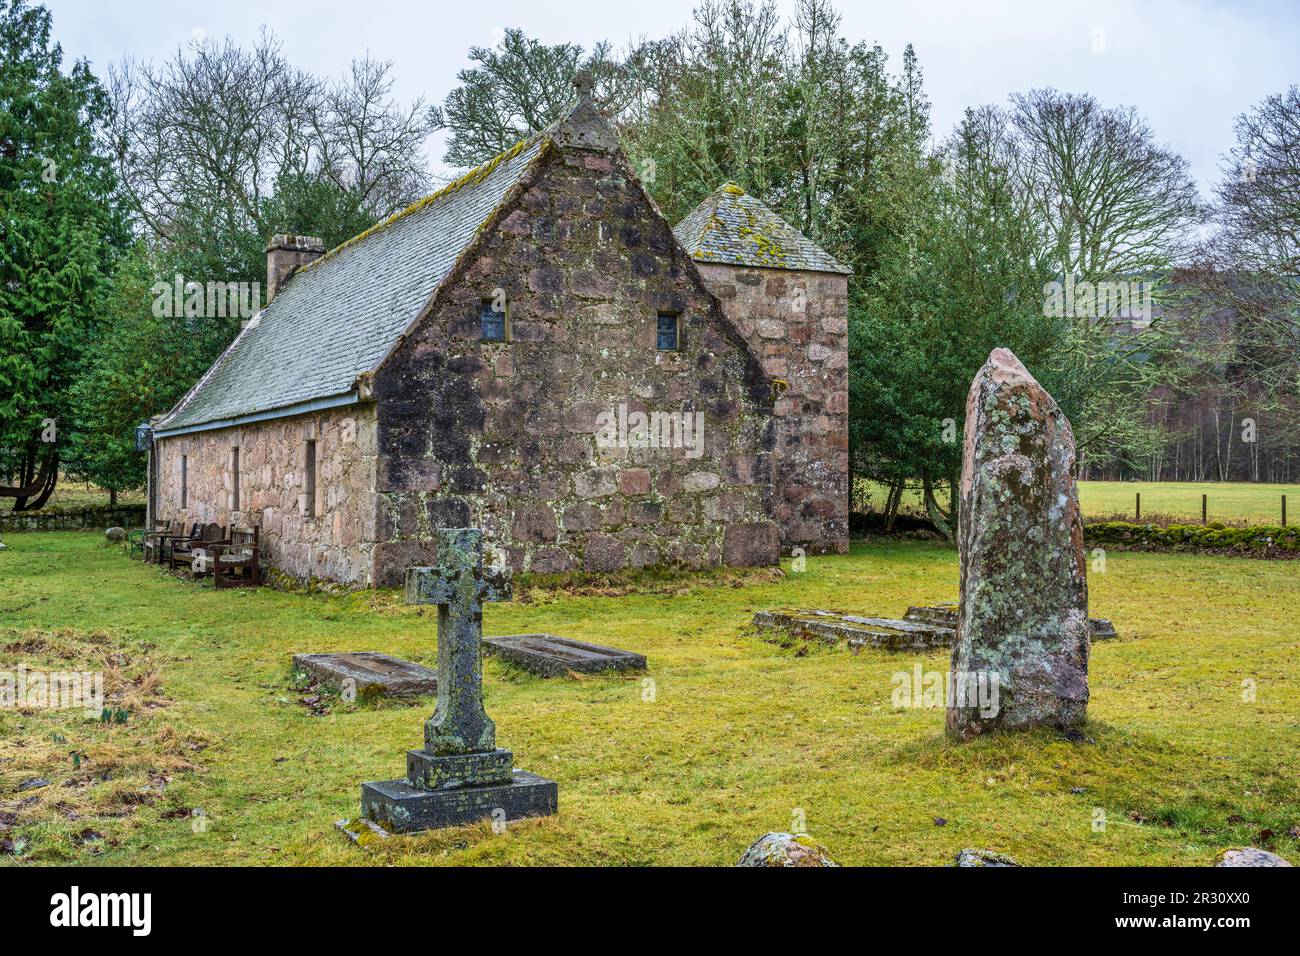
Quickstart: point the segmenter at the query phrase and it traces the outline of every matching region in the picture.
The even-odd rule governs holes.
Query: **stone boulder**
[[[1071,427],[1054,400],[1008,349],[995,349],[972,383],[967,402],[960,498],[961,592],[946,723],[949,733],[961,740],[994,730],[1051,726],[1076,734],[1086,718],[1090,642],[1083,530],[1074,478],[1075,448]]]
[[[764,835],[747,849],[736,865],[742,867],[832,867],[836,866],[825,849],[811,840],[807,835],[773,832]]]
[[[1271,852],[1252,847],[1227,850],[1221,854],[1214,866],[1219,867],[1290,867],[1293,865],[1282,857]]]
[[[965,848],[960,851],[956,858],[955,867],[1016,867],[1021,866],[1015,859],[1007,855],[991,851],[969,848]]]
[[[119,527],[111,527],[105,530],[105,537],[107,541],[115,543],[120,543],[126,540],[127,536],[126,529]]]

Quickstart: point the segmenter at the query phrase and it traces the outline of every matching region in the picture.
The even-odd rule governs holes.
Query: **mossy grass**
[[[411,865],[445,864],[730,865],[763,832],[803,830],[842,864],[950,864],[961,847],[982,847],[1039,865],[1209,865],[1225,847],[1262,844],[1299,864],[1300,732],[1300,565],[1191,554],[1114,553],[1090,579],[1091,613],[1116,621],[1120,638],[1093,646],[1088,739],[1073,743],[1049,731],[953,743],[943,734],[943,711],[892,707],[893,676],[914,667],[946,672],[948,653],[839,652],[777,647],[746,632],[754,611],[791,605],[895,616],[911,605],[954,600],[958,583],[955,551],[930,541],[858,542],[848,556],[807,557],[807,570],[733,587],[703,576],[694,585],[611,597],[552,591],[547,599],[487,606],[485,633],[551,632],[646,653],[648,672],[541,680],[485,661],[487,707],[518,766],[559,781],[560,814],[494,832],[490,824],[384,841],[365,853],[334,830],[335,821],[357,815],[361,781],[401,776],[405,750],[420,743],[425,707],[340,707],[313,717],[287,686],[292,653],[376,650],[429,665],[435,658],[435,616],[388,591],[333,595],[200,587],[99,547],[96,534],[36,533],[9,535],[0,562],[0,670],[120,655],[118,667],[140,696],[126,723],[105,723],[77,712],[0,710],[0,815],[21,855],[0,855],[0,863]],[[20,782],[39,775],[51,786],[19,793]],[[78,837],[89,826],[104,839]]]

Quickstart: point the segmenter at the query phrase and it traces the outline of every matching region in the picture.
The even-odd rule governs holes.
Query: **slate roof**
[[[711,194],[674,229],[677,239],[695,261],[760,267],[851,274],[851,270],[783,220],[767,206],[735,185],[728,183]]]
[[[334,249],[296,272],[255,320],[248,323],[228,349],[180,402],[156,426],[157,432],[219,422],[353,393],[359,376],[374,369],[413,320],[511,189],[539,156],[549,131],[520,143],[438,191]]]

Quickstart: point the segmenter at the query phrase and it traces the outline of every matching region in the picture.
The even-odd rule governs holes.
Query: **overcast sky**
[[[1300,4],[1289,2],[1124,2],[1117,0],[1071,3],[1046,0],[871,2],[840,0],[846,37],[881,44],[896,67],[907,42],[913,43],[923,68],[937,135],[949,131],[967,106],[1005,101],[1009,93],[1039,86],[1092,93],[1108,104],[1135,105],[1151,122],[1157,134],[1187,158],[1204,193],[1216,178],[1220,157],[1231,143],[1233,117],[1260,100],[1300,80]],[[279,36],[295,66],[335,76],[365,52],[395,62],[398,95],[440,103],[454,86],[472,45],[491,46],[505,27],[517,27],[547,43],[576,42],[587,47],[604,38],[617,44],[674,33],[688,22],[697,0],[562,0],[558,2],[482,0],[452,4],[395,0],[279,0],[273,3],[242,0],[44,0],[53,13],[55,36],[69,56],[88,58],[98,74],[126,53],[148,61],[166,58],[198,31],[250,44],[263,24]],[[442,147],[434,143],[431,155],[440,160]],[[778,4],[787,13],[793,2]]]

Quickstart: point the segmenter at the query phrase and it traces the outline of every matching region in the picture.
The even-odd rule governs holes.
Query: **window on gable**
[[[507,311],[504,305],[497,300],[482,300],[480,311],[481,333],[482,340],[503,342],[507,341]]]
[[[182,455],[180,461],[180,508],[184,510],[188,507],[187,455]]]
[[[675,351],[680,350],[679,318],[676,314],[666,313],[659,313],[657,319],[657,348],[661,351]]]

